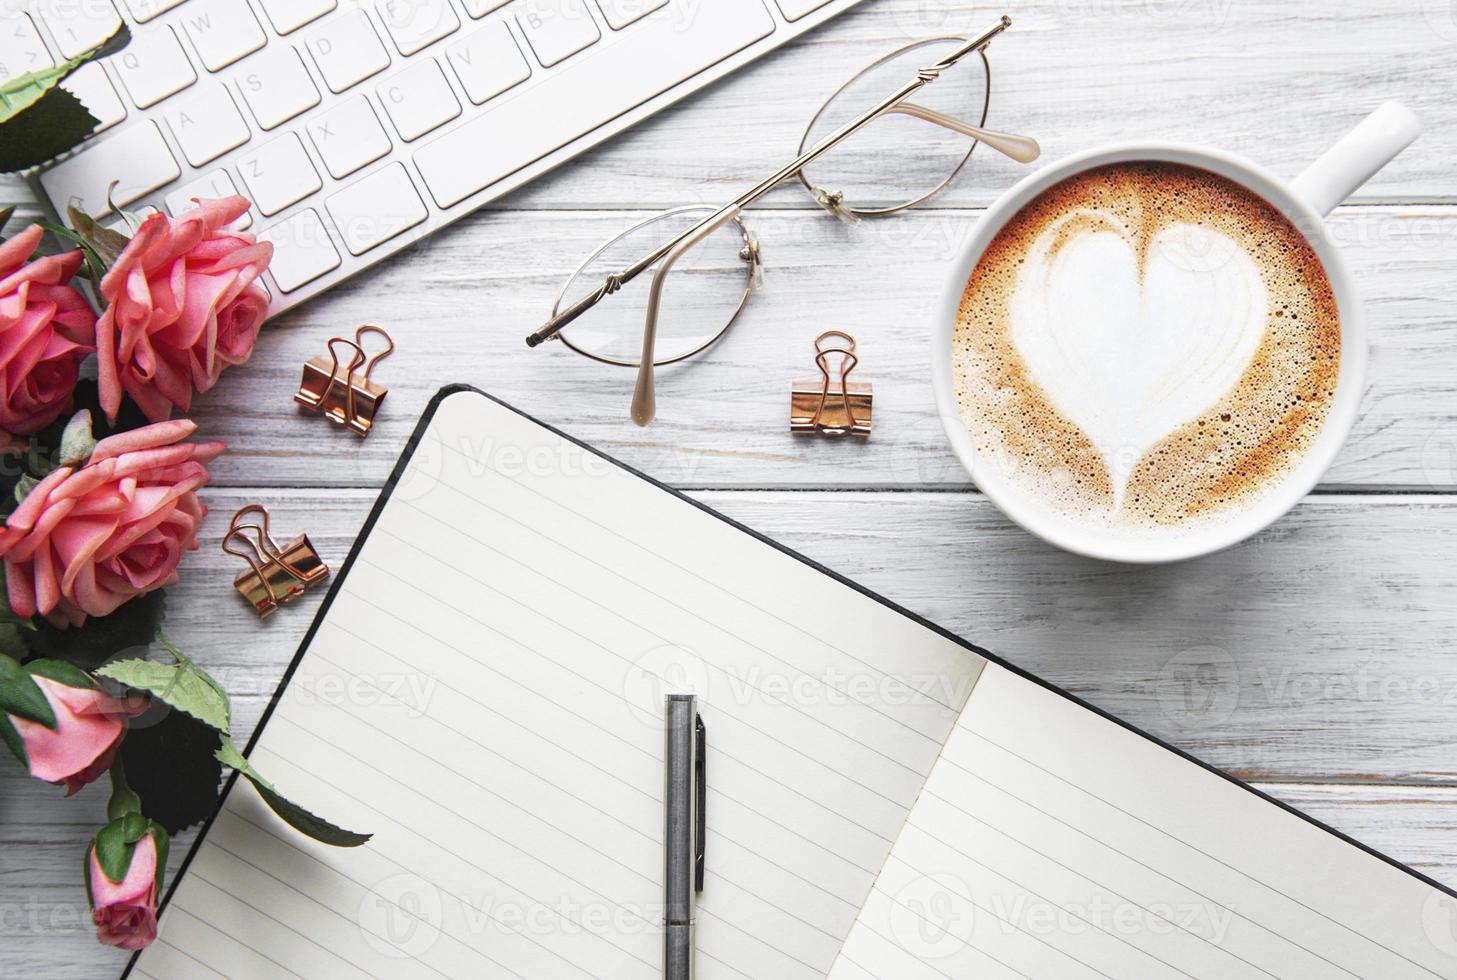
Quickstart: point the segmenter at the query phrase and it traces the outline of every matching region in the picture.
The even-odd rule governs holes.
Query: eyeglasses
[[[1034,139],[984,129],[990,98],[991,69],[985,51],[991,40],[1012,24],[1006,16],[976,37],[938,37],[906,45],[876,60],[841,86],[812,117],[793,161],[721,208],[684,207],[653,215],[603,244],[577,268],[556,298],[549,321],[525,339],[529,347],[554,338],[593,360],[639,369],[630,413],[637,424],[646,426],[655,415],[654,368],[690,358],[723,337],[761,281],[762,261],[758,240],[743,222],[743,209],[785,180],[796,177],[819,205],[845,221],[896,213],[923,203],[948,185],[964,167],[980,142],[1020,162],[1032,162],[1041,152]],[[645,272],[652,272],[646,289],[626,287]],[[608,305],[601,301],[621,292],[624,297]]]

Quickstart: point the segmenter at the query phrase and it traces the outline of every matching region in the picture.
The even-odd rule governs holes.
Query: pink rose
[[[102,281],[100,292],[108,305],[97,324],[98,376],[102,408],[115,420],[124,390],[153,422],[168,418],[174,406],[188,412],[193,393],[209,391],[227,366],[248,360],[266,314],[268,297],[257,280],[272,258],[272,244],[256,242],[254,236],[225,228],[248,209],[247,199],[237,196],[203,202],[174,220],[161,213],[149,215]]]
[[[24,746],[31,776],[45,781],[65,785],[69,796],[107,772],[113,763],[126,729],[125,719],[134,712],[99,688],[72,687],[46,676],[33,675],[32,679],[40,688],[50,705],[56,721],[55,729],[14,715],[8,716]]]
[[[196,533],[206,510],[195,493],[210,480],[206,465],[224,449],[224,443],[179,444],[197,428],[193,422],[179,419],[151,425],[100,440],[84,467],[60,467],[36,485],[0,529],[0,557],[4,558],[11,610],[21,617],[43,614],[60,627],[81,625],[88,616],[107,616],[126,601],[177,581],[176,567],[184,551],[197,548]]]
[[[81,251],[42,257],[28,262],[44,234],[41,226],[33,225],[0,245],[0,429],[6,436],[31,434],[48,425],[70,408],[80,364],[94,348],[96,315],[81,294],[68,284],[83,260]]]
[[[156,835],[165,832],[150,824],[133,846],[118,842],[110,846],[121,848],[130,847],[130,860],[120,881],[113,881],[108,875],[98,854],[102,836],[113,832],[114,824],[103,830],[88,852],[87,869],[94,921],[100,943],[130,950],[141,949],[151,944],[157,936],[157,916],[156,909],[159,873],[159,850]],[[132,814],[132,818],[141,821],[140,814]]]

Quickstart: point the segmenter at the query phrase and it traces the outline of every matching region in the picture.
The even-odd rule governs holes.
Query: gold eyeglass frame
[[[853,222],[863,216],[889,215],[916,206],[943,190],[961,171],[980,142],[1020,162],[1032,162],[1041,152],[1035,139],[987,130],[905,100],[974,52],[981,57],[987,81],[980,122],[984,124],[991,100],[990,67],[984,49],[1012,23],[1005,14],[998,22],[970,39],[954,36],[924,39],[894,50],[854,74],[829,97],[812,118],[801,141],[798,157],[724,206],[712,210],[709,215],[622,270],[608,275],[595,290],[561,310],[567,289],[593,260],[623,236],[666,215],[701,209],[692,207],[657,213],[605,242],[578,267],[554,302],[550,319],[525,339],[530,348],[555,337],[573,350],[597,361],[638,368],[630,416],[637,425],[647,425],[655,415],[654,367],[677,362],[699,353],[722,337],[748,302],[762,264],[757,241],[741,220],[745,207],[788,178],[797,177],[820,205],[840,218]],[[880,116],[890,112],[905,113],[973,138],[966,154],[940,184],[916,199],[890,208],[859,210],[844,206],[841,193],[813,186],[804,173],[804,168]],[[744,244],[739,257],[746,262],[747,285],[737,307],[720,330],[695,349],[659,362],[655,357],[657,326],[664,282],[671,269],[685,253],[731,221],[738,225]],[[572,345],[561,333],[566,326],[655,264],[644,323],[642,352],[636,363],[601,356]],[[934,64],[919,69],[916,77],[806,150],[803,145],[830,104],[851,85],[876,68],[919,47],[943,41],[962,42]]]

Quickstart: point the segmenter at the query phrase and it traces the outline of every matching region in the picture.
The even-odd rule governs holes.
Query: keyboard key
[[[344,178],[387,154],[392,145],[367,98],[357,96],[344,101],[336,108],[312,120],[307,126],[314,145],[333,179]]]
[[[612,30],[621,30],[650,13],[667,5],[670,0],[597,0],[598,5]]]
[[[323,222],[315,210],[306,209],[257,233],[258,240],[271,242],[275,248],[268,270],[279,289],[286,294],[339,267],[341,259]]]
[[[287,133],[239,159],[238,166],[250,195],[261,213],[268,217],[275,214],[292,204],[321,189],[322,183],[297,134]]]
[[[827,4],[831,0],[775,0],[787,21],[795,21]]]
[[[333,18],[311,35],[306,45],[331,92],[340,93],[390,66],[390,58],[364,11],[355,10]]]
[[[185,52],[171,27],[165,25],[150,30],[137,32],[125,49],[110,60],[137,108],[146,108],[193,84],[197,77]]]
[[[317,104],[320,96],[298,52],[286,44],[278,44],[253,57],[238,80],[239,89],[260,127],[265,130],[272,129]]]
[[[531,69],[504,21],[495,20],[448,48],[447,57],[469,99],[477,106],[530,77]]]
[[[115,33],[122,21],[109,0],[87,0],[83,3],[76,0],[37,0],[35,7],[56,41],[64,58],[72,58],[94,48]]]
[[[251,139],[251,132],[228,91],[221,83],[209,82],[187,97],[171,105],[165,114],[168,126],[189,164],[198,168]]]
[[[435,58],[427,58],[388,79],[378,87],[377,94],[402,140],[409,142],[435,129],[460,115],[461,107]]]
[[[179,6],[185,0],[125,0],[126,5],[134,20],[139,23],[144,23],[175,7]]]
[[[600,40],[600,34],[583,0],[524,0],[516,8],[517,21],[538,59],[544,67],[551,67]]]
[[[447,0],[376,0],[376,6],[387,31],[402,55],[411,55],[458,30],[460,22]]]
[[[180,18],[205,68],[210,71],[216,72],[264,46],[268,38],[245,0],[194,0],[193,4]]]
[[[227,171],[219,169],[206,174],[183,185],[166,195],[166,204],[168,210],[173,217],[194,207],[194,199],[218,199],[236,195],[238,191]],[[250,213],[245,213],[228,226],[240,231],[245,230],[251,226],[253,220]]]
[[[112,196],[112,203],[121,208],[178,178],[180,170],[157,125],[151,121],[142,121],[124,129],[110,137],[92,142],[89,149],[64,161],[41,174],[40,180],[52,202],[63,212],[68,205],[74,205],[93,217],[99,218],[108,213],[107,190],[114,180],[118,182]]]
[[[325,203],[350,252],[358,256],[426,220],[427,212],[402,164],[395,162],[330,196]]]
[[[336,0],[260,0],[265,12],[278,34],[286,35],[334,10],[337,4]]]
[[[478,19],[507,4],[511,0],[462,0],[468,16]]]
[[[78,98],[98,121],[96,132],[109,128],[123,120],[127,114],[127,109],[101,64],[92,63],[81,66],[60,84]]]
[[[31,18],[21,12],[17,17],[0,19],[0,82],[4,82],[38,70],[52,67],[54,63]]]
[[[647,18],[630,30],[615,35],[589,58],[573,61],[530,88],[477,114],[418,149],[412,158],[436,204],[449,208],[569,143],[581,135],[663,92],[775,31],[776,23],[758,0],[715,0],[697,6],[695,16],[682,24],[673,18]]]

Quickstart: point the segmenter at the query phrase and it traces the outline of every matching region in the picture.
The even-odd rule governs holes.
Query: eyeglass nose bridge
[[[744,245],[739,252],[739,259],[749,264],[748,276],[750,290],[757,289],[763,287],[763,262],[760,242],[756,234],[744,227],[740,221],[740,226],[743,232]]]
[[[823,187],[816,185],[810,188],[810,193],[817,204],[846,224],[859,224],[860,218],[853,211],[844,205],[844,195],[842,191],[838,190],[831,191]]]

